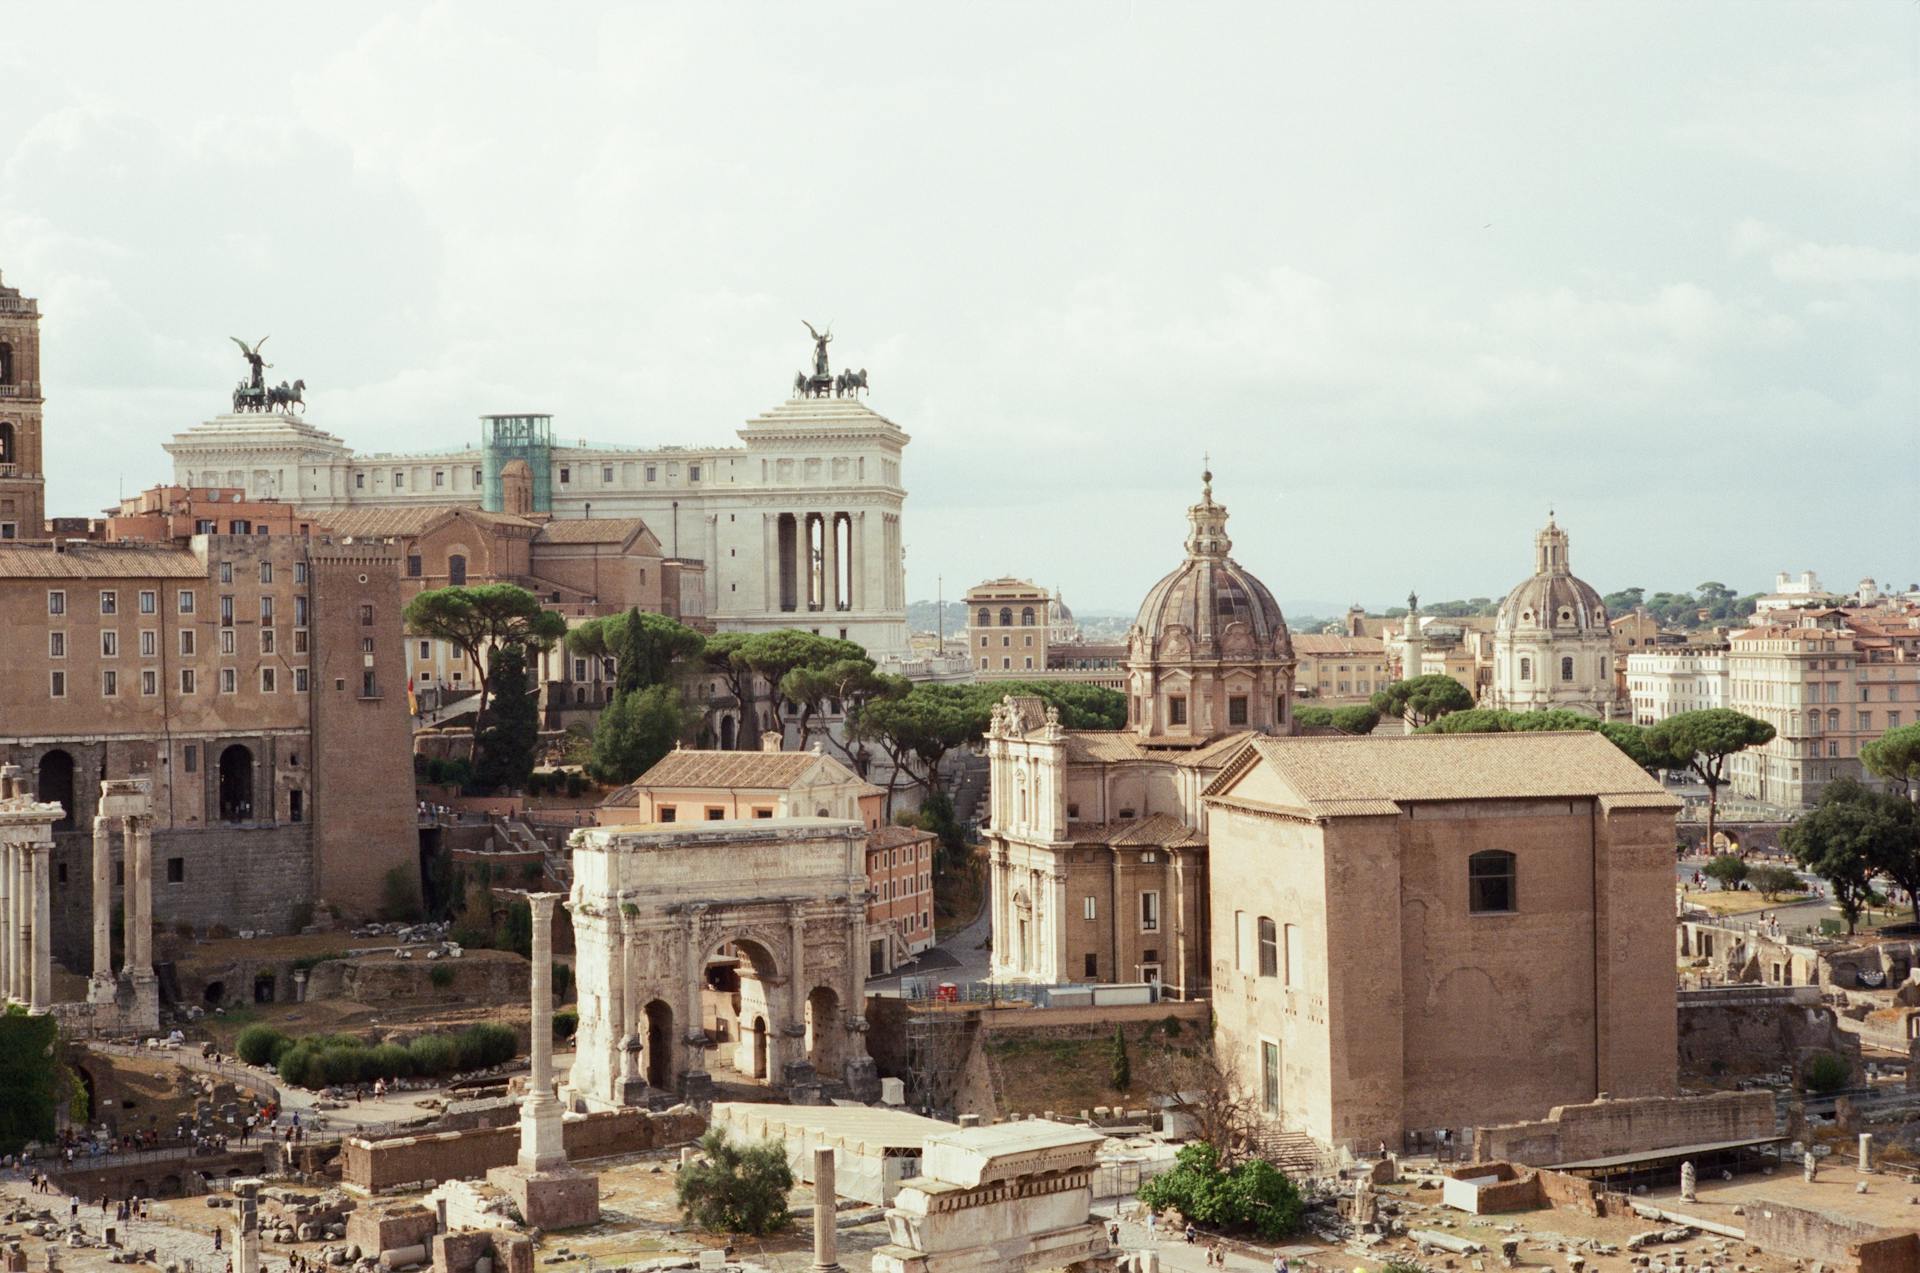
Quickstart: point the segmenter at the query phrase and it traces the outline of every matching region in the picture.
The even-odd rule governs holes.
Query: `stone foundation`
[[[1599,1101],[1554,1107],[1543,1120],[1476,1128],[1473,1140],[1473,1161],[1479,1163],[1506,1162],[1543,1166],[1683,1146],[1761,1139],[1775,1135],[1774,1099],[1770,1092],[1756,1091],[1697,1097],[1654,1097]]]
[[[597,1176],[568,1168],[531,1172],[517,1166],[495,1168],[487,1174],[488,1183],[501,1190],[510,1198],[526,1226],[546,1231],[580,1227],[598,1222],[600,1214]]]
[[[520,1133],[517,1125],[487,1127],[374,1141],[351,1137],[343,1142],[341,1180],[347,1187],[373,1194],[418,1182],[484,1178],[491,1169],[512,1164],[518,1154]],[[662,1113],[640,1110],[620,1110],[565,1117],[561,1128],[568,1158],[575,1161],[651,1150],[694,1141],[706,1130],[706,1117],[681,1107]]]

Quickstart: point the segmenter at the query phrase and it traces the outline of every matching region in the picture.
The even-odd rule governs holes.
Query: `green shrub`
[[[454,970],[449,964],[440,963],[433,966],[429,972],[429,979],[432,986],[439,989],[446,989],[453,984],[455,977]]]
[[[682,1216],[710,1232],[726,1232],[761,1236],[787,1228],[793,1220],[786,1198],[795,1181],[783,1145],[770,1140],[754,1146],[741,1146],[731,1141],[722,1129],[711,1129],[699,1142],[701,1157],[679,1170],[674,1187]]]
[[[367,1051],[364,1047],[356,1045],[352,1047],[331,1047],[320,1053],[320,1063],[325,1083],[331,1085],[353,1084],[362,1080]]]
[[[571,1040],[577,1032],[579,1020],[577,1010],[564,1010],[555,1013],[553,1019],[553,1037],[557,1040]]]
[[[390,1042],[380,1044],[371,1050],[370,1059],[377,1078],[404,1078],[414,1075],[413,1059],[407,1048]]]
[[[518,1051],[517,1036],[509,1027],[493,1023],[482,1023],[467,1027],[454,1037],[459,1070],[469,1070],[500,1064],[514,1057]]]
[[[1846,1086],[1851,1078],[1851,1068],[1845,1060],[1832,1052],[1821,1051],[1813,1054],[1807,1061],[1803,1070],[1803,1078],[1807,1090],[1816,1094],[1828,1094],[1839,1090]]]
[[[270,1064],[278,1054],[283,1053],[291,1041],[281,1032],[265,1025],[250,1025],[239,1032],[234,1045],[234,1052],[244,1062],[254,1065]]]
[[[282,1081],[289,1085],[309,1088],[323,1086],[325,1082],[324,1068],[320,1060],[321,1052],[301,1042],[289,1048],[276,1063],[276,1068]]]
[[[1296,1232],[1302,1221],[1305,1206],[1294,1183],[1265,1159],[1247,1159],[1231,1169],[1222,1169],[1216,1149],[1203,1141],[1186,1145],[1179,1153],[1176,1166],[1142,1185],[1136,1196],[1154,1212],[1172,1207],[1197,1224],[1230,1231],[1250,1231],[1273,1242]]]
[[[402,865],[390,869],[383,878],[379,917],[386,921],[413,921],[421,918],[422,906],[417,867]]]
[[[445,1035],[433,1034],[416,1037],[405,1046],[417,1075],[436,1076],[452,1072],[457,1067],[459,1053],[453,1039]]]
[[[1122,1029],[1117,1025],[1109,1048],[1109,1085],[1117,1091],[1126,1092],[1131,1086],[1130,1059]]]
[[[585,776],[578,772],[568,772],[565,776],[565,786],[566,794],[570,797],[576,798],[584,794],[588,788],[588,782]]]
[[[1744,859],[1734,854],[1717,854],[1710,859],[1703,868],[1703,874],[1719,883],[1722,890],[1731,890],[1747,877],[1750,867]]]

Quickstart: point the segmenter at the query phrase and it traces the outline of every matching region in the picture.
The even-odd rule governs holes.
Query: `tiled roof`
[[[1069,763],[1112,763],[1124,761],[1155,761],[1184,767],[1207,768],[1220,766],[1250,738],[1256,735],[1251,731],[1239,731],[1199,745],[1184,747],[1149,744],[1132,731],[1068,731],[1065,736]]]
[[[1383,655],[1385,651],[1384,641],[1380,638],[1321,633],[1295,633],[1292,638],[1295,655],[1347,655],[1356,656]]]
[[[1209,795],[1225,794],[1250,764],[1267,763],[1316,815],[1393,814],[1407,802],[1487,799],[1604,797],[1617,806],[1680,808],[1679,802],[1600,734],[1586,731],[1540,732],[1485,734],[1268,738],[1255,738],[1249,755],[1211,784]]]
[[[636,533],[646,533],[648,528],[644,520],[639,518],[592,518],[555,520],[542,526],[535,538],[535,542],[561,544],[624,543]]]
[[[681,749],[670,753],[633,783],[610,796],[605,804],[616,807],[637,804],[634,789],[730,789],[783,790],[796,785],[814,766],[822,763],[839,768],[841,781],[858,779],[835,759],[810,751],[729,751]]]
[[[0,578],[206,578],[206,566],[193,551],[167,546],[136,543],[109,544],[71,541],[58,549],[50,543],[23,544],[17,542],[0,545]]]
[[[1193,847],[1206,845],[1205,837],[1187,826],[1178,818],[1165,814],[1153,814],[1142,818],[1116,822],[1069,822],[1065,837],[1076,844],[1101,844],[1119,847]]]
[[[514,515],[489,512],[461,505],[404,506],[302,510],[299,514],[339,536],[366,539],[416,536],[447,514],[462,513],[483,524],[531,528],[536,524]]]
[[[869,831],[868,844],[870,849],[889,849],[936,839],[934,832],[906,826],[887,825]]]

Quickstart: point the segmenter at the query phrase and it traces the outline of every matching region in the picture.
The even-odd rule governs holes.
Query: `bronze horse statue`
[[[284,380],[280,385],[267,389],[267,409],[275,410],[297,406],[304,412],[304,402],[303,397],[304,379],[296,379],[290,386]]]
[[[843,371],[834,378],[834,393],[835,397],[846,396],[857,396],[857,393],[868,389],[868,374],[865,368],[856,371]]]

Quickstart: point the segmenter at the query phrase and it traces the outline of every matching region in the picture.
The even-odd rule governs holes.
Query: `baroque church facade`
[[[1614,675],[1614,655],[1608,613],[1598,591],[1570,571],[1568,535],[1551,518],[1535,536],[1534,573],[1513,588],[1500,605],[1495,623],[1490,707],[1521,712],[1559,708],[1608,719],[1624,714]]]
[[[799,628],[859,642],[877,657],[904,657],[908,650],[904,556],[902,460],[910,435],[853,393],[832,396],[797,391],[736,431],[741,445],[709,448],[615,446],[555,441],[551,415],[484,415],[479,446],[454,451],[360,453],[334,435],[289,412],[234,412],[176,434],[166,445],[179,486],[239,488],[249,499],[283,499],[316,513],[417,506],[461,506],[503,513],[509,468],[531,478],[531,510],[557,519],[642,518],[669,557],[703,564],[709,617],[722,631]]]
[[[1251,737],[1290,733],[1294,658],[1285,619],[1267,586],[1231,558],[1226,509],[1214,501],[1207,473],[1201,501],[1189,508],[1185,560],[1147,593],[1128,638],[1128,726],[1116,731],[1067,730],[1039,700],[1008,697],[993,714],[987,737],[992,799],[988,823],[996,978],[1033,983],[1157,981],[1172,998],[1203,998],[1208,986],[1207,830],[1201,793]]]

